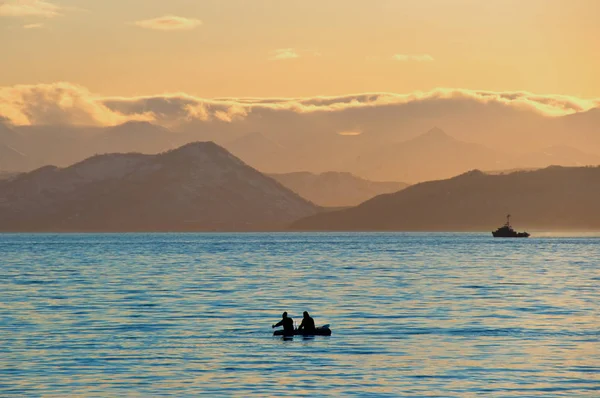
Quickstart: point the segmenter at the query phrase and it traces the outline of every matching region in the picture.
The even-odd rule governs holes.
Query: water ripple
[[[599,261],[600,241],[597,237],[550,237],[522,240],[497,240],[476,234],[342,233],[301,233],[289,234],[0,234],[0,396],[196,396],[200,394],[223,396],[532,396],[598,396],[600,385]],[[271,326],[285,309],[299,322],[303,310],[310,310],[318,324],[331,323],[334,334],[330,337],[284,339],[272,336]]]

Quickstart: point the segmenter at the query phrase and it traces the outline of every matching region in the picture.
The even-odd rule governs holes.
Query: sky
[[[540,94],[557,94],[585,99],[600,98],[600,0],[588,0],[241,0],[0,0],[0,87],[47,84],[63,82],[83,87],[98,96],[142,96],[181,92],[205,98],[236,97],[293,97],[330,96],[371,92],[409,93],[444,88],[467,90],[524,91]]]

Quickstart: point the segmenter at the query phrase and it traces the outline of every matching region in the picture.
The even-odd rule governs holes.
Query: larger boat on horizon
[[[514,230],[510,224],[510,219],[511,215],[509,213],[507,216],[507,221],[505,225],[492,232],[493,237],[516,238],[526,238],[531,235],[527,232],[518,232]]]

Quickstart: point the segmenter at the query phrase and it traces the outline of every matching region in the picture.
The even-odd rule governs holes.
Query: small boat
[[[505,225],[492,232],[493,237],[514,238],[526,238],[530,236],[530,234],[526,232],[518,232],[514,230],[510,224],[510,219],[511,215],[509,214],[507,217],[507,221]]]
[[[296,336],[330,336],[332,332],[328,325],[323,325],[325,326],[318,327],[313,331],[309,332],[309,331],[295,329],[293,335]],[[283,330],[278,330],[273,333],[274,336],[291,336],[290,334],[286,334]]]

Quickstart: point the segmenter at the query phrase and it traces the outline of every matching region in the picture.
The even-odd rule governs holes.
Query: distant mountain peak
[[[22,175],[17,179],[0,183],[0,230],[154,231],[243,230],[282,228],[293,220],[317,213],[318,207],[247,165],[213,142],[194,142],[177,149],[155,155],[123,154],[98,155],[64,169],[53,168],[42,174],[42,169]]]
[[[180,147],[163,153],[163,159],[169,159],[181,162],[189,162],[188,165],[196,165],[210,163],[220,164],[222,162],[226,162],[232,164],[247,166],[247,164],[231,153],[224,148],[211,141],[196,141],[184,145]]]
[[[183,153],[190,154],[199,153],[218,152],[227,153],[226,150],[215,143],[211,141],[194,141],[172,150],[168,152],[173,153]]]
[[[484,172],[478,169],[474,169],[469,171],[468,171],[455,177],[452,177],[455,179],[469,177],[469,178],[476,177],[480,177],[488,175]]]
[[[437,126],[432,127],[427,133],[432,134],[441,134],[445,135],[446,134],[442,129]]]
[[[440,128],[436,126],[429,130],[425,133],[420,136],[421,137],[425,137],[433,139],[453,139],[453,138]]]
[[[420,135],[406,142],[412,142],[413,144],[428,145],[462,143],[462,142],[448,134],[439,127],[435,127]]]

